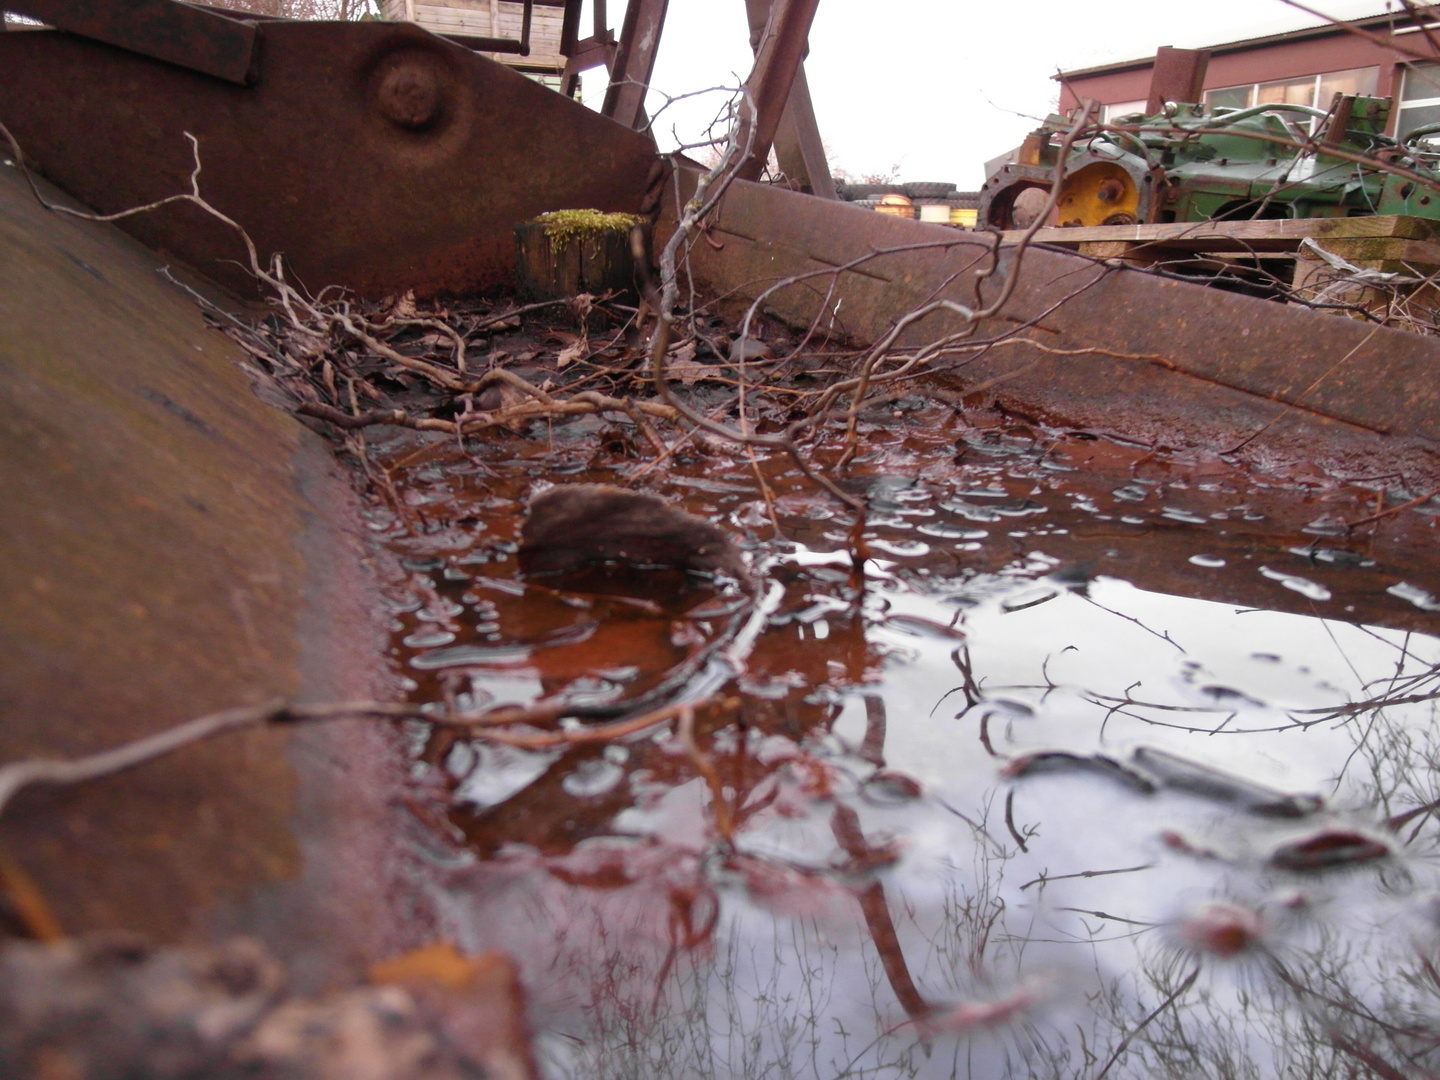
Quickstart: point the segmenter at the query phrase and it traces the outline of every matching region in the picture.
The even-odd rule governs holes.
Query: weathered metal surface
[[[44,31],[0,37],[0,116],[46,175],[85,203],[104,211],[124,209],[187,190],[193,163],[185,132],[195,134],[204,168],[199,181],[205,197],[249,231],[264,257],[282,251],[294,275],[312,289],[338,284],[372,297],[412,288],[425,295],[504,286],[513,276],[513,226],[544,211],[573,206],[628,212],[637,210],[654,157],[650,142],[513,71],[407,24],[267,23],[258,84],[243,89],[70,35]],[[187,204],[126,219],[123,226],[150,247],[176,256],[230,287],[254,293],[254,284],[240,264],[244,250],[232,231]]]
[[[291,695],[314,701],[385,695],[384,643],[351,490],[321,440],[256,396],[239,366],[246,356],[204,322],[195,302],[158,276],[159,261],[114,229],[45,213],[12,168],[0,167],[0,498],[6,524],[0,531],[0,642],[0,760],[97,752],[211,710]],[[31,875],[69,933],[123,928],[170,940],[233,932],[259,935],[286,958],[300,985],[313,987],[346,977],[364,963],[411,945],[389,903],[395,884],[393,793],[400,779],[386,730],[348,720],[335,726],[232,734],[115,777],[71,789],[36,789],[17,797],[0,823],[0,846]]]
[[[1264,103],[1243,110],[1170,101],[1148,116],[1126,116],[1123,130],[1092,129],[1066,147],[1074,118],[1054,114],[1026,138],[1017,162],[1003,165],[985,181],[978,213],[981,227],[1007,229],[1025,226],[1010,212],[1020,191],[1034,187],[1049,189],[1058,170],[1065,175],[1053,225],[1082,226],[1205,221],[1220,219],[1348,217],[1375,214],[1440,218],[1440,203],[1420,190],[1440,178],[1413,135],[1400,143],[1385,134],[1393,102],[1387,98],[1343,95],[1331,114],[1300,104]],[[1130,209],[1110,217],[1118,209],[1099,186],[1085,199],[1071,188],[1080,177],[1098,167],[1110,170],[1129,191]],[[1323,139],[1317,144],[1308,133],[1312,124],[1323,124]]]
[[[775,135],[775,153],[780,168],[792,185],[819,197],[834,199],[838,196],[816,120],[803,62],[797,68],[790,92]],[[750,25],[752,50],[759,51],[771,9],[770,0],[746,0],[747,14]]]
[[[642,127],[648,122],[644,112],[644,102],[658,52],[669,0],[629,0],[615,56],[610,64],[610,82],[602,106],[602,114],[631,129]]]
[[[259,35],[254,24],[168,0],[6,0],[4,8],[69,32],[239,84],[251,81]]]
[[[1101,353],[1065,356],[1013,342],[980,355],[939,362],[962,386],[1002,380],[986,391],[1008,407],[1156,444],[1227,449],[1285,413],[1257,445],[1341,467],[1402,455],[1430,473],[1436,469],[1433,446],[1440,438],[1440,341],[1100,264],[1057,251],[1033,248],[1024,253],[1018,286],[1004,313],[980,326],[976,338],[1023,335],[1050,350],[1100,349]],[[692,246],[689,263],[699,284],[717,293],[752,297],[791,274],[822,273],[774,294],[766,303],[775,314],[803,325],[813,320],[862,342],[875,341],[903,314],[937,297],[974,304],[977,269],[989,267],[991,236],[910,222],[761,185],[737,182],[725,198],[710,236],[723,250],[704,242]],[[940,310],[916,324],[900,340],[916,345],[960,328],[958,317]],[[1015,265],[1013,247],[1001,256],[1001,271],[985,282],[986,296]],[[828,271],[864,258],[851,269],[840,271],[832,294]],[[659,243],[671,226],[662,219]]]
[[[609,28],[605,0],[592,0],[593,35],[583,40],[579,39],[579,25],[582,5],[580,0],[566,0],[562,23],[560,52],[566,59],[561,85],[561,93],[567,96],[574,96],[582,72],[604,65],[608,73],[615,60],[617,45],[613,32]]]
[[[747,180],[758,180],[763,171],[783,115],[791,96],[792,87],[807,47],[809,32],[819,0],[776,0],[769,13],[767,32],[758,49],[754,68],[747,82],[746,90],[753,108],[753,132],[747,133],[750,143],[748,155],[736,174]]]
[[[1152,79],[1146,106],[1147,116],[1161,111],[1167,102],[1199,102],[1202,98],[1205,78],[1211,54],[1208,50],[1191,50],[1162,46],[1157,51],[1152,72]]]

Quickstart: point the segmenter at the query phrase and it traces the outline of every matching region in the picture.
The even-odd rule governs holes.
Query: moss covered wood
[[[627,213],[605,213],[595,210],[563,210],[544,214],[516,227],[517,255],[517,285],[522,295],[532,299],[551,299],[587,292],[633,293],[635,270],[628,233],[641,219]]]

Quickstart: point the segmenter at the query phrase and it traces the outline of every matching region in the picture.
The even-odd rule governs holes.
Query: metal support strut
[[[775,0],[770,16],[767,33],[759,48],[754,69],[745,89],[753,114],[753,132],[741,132],[751,143],[751,151],[737,173],[741,179],[758,180],[762,174],[788,101],[807,46],[808,36],[819,0]]]

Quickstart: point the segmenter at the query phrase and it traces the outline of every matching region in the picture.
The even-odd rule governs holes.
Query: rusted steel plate
[[[258,35],[255,25],[168,0],[5,0],[5,9],[79,35],[235,83],[246,84],[252,76]]]
[[[95,753],[208,711],[296,694],[317,701],[386,695],[385,636],[357,537],[365,532],[348,484],[322,440],[258,398],[239,366],[246,356],[206,324],[195,302],[156,273],[161,263],[112,227],[79,222],[42,211],[13,168],[0,168],[0,496],[5,524],[0,530],[0,641],[0,760]],[[20,794],[0,822],[0,848],[34,878],[67,932],[128,929],[166,940],[231,932],[258,935],[284,956],[301,986],[324,984],[409,944],[389,901],[396,854],[392,802],[398,782],[389,732],[360,720],[229,735],[108,779],[70,789],[37,789]]]
[[[1003,316],[979,328],[982,338],[1004,333],[1035,319],[1038,325],[1026,335],[1053,350],[1099,348],[1135,359],[1098,355],[1058,356],[1013,343],[954,368],[971,384],[1006,375],[1003,394],[1058,416],[1154,438],[1173,437],[1223,447],[1229,432],[1239,437],[1278,411],[1275,402],[1299,406],[1295,413],[1332,418],[1375,435],[1396,434],[1440,441],[1440,341],[1096,263],[1054,250],[1030,249],[1024,256],[1019,284]],[[720,209],[712,237],[724,250],[696,243],[690,257],[694,274],[709,290],[750,295],[788,275],[842,265],[873,252],[885,252],[842,274],[829,301],[836,326],[862,343],[876,340],[904,313],[937,296],[973,304],[976,270],[989,264],[989,237],[899,219],[762,185],[736,182]],[[769,301],[772,310],[793,321],[807,322],[818,314],[830,283],[824,276],[786,289]],[[958,318],[942,311],[915,325],[901,340],[912,345],[958,329]],[[992,295],[999,273],[984,283],[985,295]]]
[[[47,176],[90,206],[113,212],[187,190],[193,165],[186,131],[197,136],[203,167],[199,185],[206,198],[249,231],[264,257],[282,251],[295,276],[311,289],[340,284],[370,297],[412,288],[423,295],[484,289],[510,282],[514,261],[513,225],[546,210],[575,207],[634,212],[643,196],[654,150],[647,140],[498,64],[410,25],[268,22],[257,85],[243,89],[70,35],[44,31],[0,36],[0,115]],[[186,261],[228,286],[254,294],[254,285],[240,265],[245,251],[232,232],[192,206],[182,205],[124,220],[123,226],[146,244]]]

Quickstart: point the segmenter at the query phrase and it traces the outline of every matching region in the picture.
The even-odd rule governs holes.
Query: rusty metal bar
[[[788,176],[798,180],[803,190],[822,198],[837,199],[838,195],[814,112],[803,64],[797,72],[788,103],[776,134],[775,147],[781,170]]]
[[[522,30],[518,54],[522,56],[528,56],[530,52],[530,39],[533,16],[533,6],[534,0],[525,0],[522,12]]]
[[[775,151],[781,170],[800,190],[826,198],[838,198],[815,117],[803,63],[798,68],[775,138]],[[772,0],[746,0],[747,15],[750,25],[752,50],[758,54],[769,19]]]
[[[1152,72],[1152,79],[1146,109],[1147,116],[1160,113],[1166,102],[1199,103],[1203,94],[1203,86],[1211,53],[1207,50],[1191,50],[1160,46],[1157,52]]]
[[[582,0],[566,0],[562,21],[560,53],[567,58],[571,56],[574,51],[579,39],[579,24],[582,4]]]
[[[605,67],[608,74],[614,65],[616,45],[607,32],[607,37],[601,41],[591,37],[577,42],[568,56],[562,79],[561,93],[572,98],[581,73],[597,67]]]
[[[561,53],[567,60],[562,76],[561,93],[573,98],[581,72],[603,66],[609,71],[614,65],[616,50],[615,37],[609,29],[605,0],[593,0],[594,32],[590,38],[578,39],[582,0],[567,0],[562,33]]]
[[[614,62],[611,69],[611,81],[601,110],[602,114],[632,129],[644,126],[644,101],[654,66],[669,0],[629,0]]]
[[[479,37],[457,34],[438,34],[444,39],[478,52],[502,53],[520,55],[528,55],[529,49],[519,39]]]
[[[242,85],[252,81],[259,31],[255,25],[169,0],[4,0],[4,10],[33,18],[61,30]]]
[[[755,66],[745,88],[753,111],[753,132],[743,133],[751,142],[750,154],[737,172],[739,178],[757,180],[762,173],[807,47],[808,36],[819,0],[776,0],[771,12],[764,40],[760,44]]]

